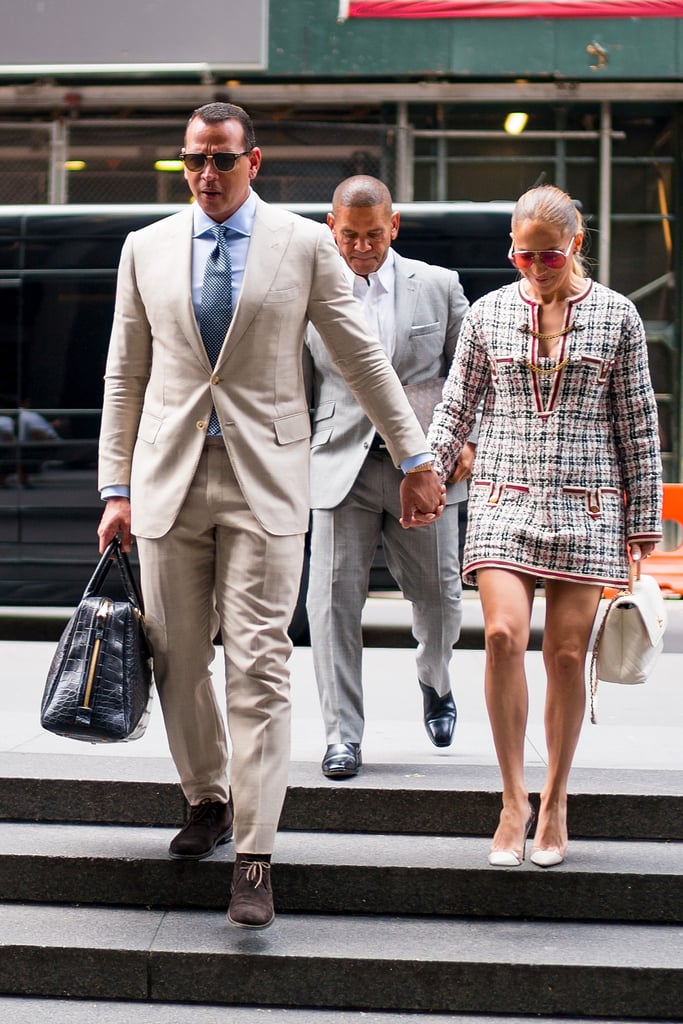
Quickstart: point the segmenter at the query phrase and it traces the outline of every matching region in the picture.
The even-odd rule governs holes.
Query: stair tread
[[[41,1020],[49,1020],[51,1024],[93,1024],[129,1024],[133,1020],[138,1024],[266,1024],[270,1020],[282,1024],[359,1024],[359,1012],[339,1010],[249,1007],[171,1003],[110,1002],[99,1000],[65,1000],[41,998],[0,997],[0,1017],[15,1024],[34,1024]],[[463,1014],[404,1013],[365,1010],[362,1014],[362,1024],[393,1024],[404,1021],[408,1024],[521,1024],[557,1024],[557,1018],[513,1015],[498,1016]],[[624,1019],[582,1018],[582,1024],[624,1024]]]
[[[375,868],[400,867],[426,871],[437,870],[498,871],[485,863],[491,839],[478,837],[390,835],[359,833],[317,833],[289,831],[278,834],[274,871],[278,864],[348,866]],[[10,857],[168,862],[169,870],[175,870],[178,864],[167,856],[168,845],[176,830],[170,828],[103,825],[3,822],[0,826],[0,857]],[[572,839],[568,861],[553,870],[553,874],[562,873],[621,875],[683,875],[683,842],[668,841]],[[213,854],[212,863],[234,861],[232,845],[223,845]],[[528,860],[514,872],[540,870]],[[200,869],[209,862],[198,862]]]
[[[279,914],[270,930],[251,933],[228,926],[224,912],[11,904],[0,904],[0,947],[124,950],[150,954],[195,955],[227,958],[231,957],[298,958],[356,962],[361,954],[363,961],[458,964],[476,963],[536,966],[540,964],[587,968],[598,966],[653,971],[665,969],[683,973],[683,928],[673,925],[564,922],[497,919],[430,918],[389,916]]]
[[[417,764],[365,764],[359,777],[333,782],[324,778],[318,765],[307,762],[294,762],[290,765],[289,786],[308,786],[319,789],[365,790],[388,789],[451,791],[500,791],[500,776],[497,768],[489,765]],[[169,758],[78,754],[39,754],[14,751],[0,753],[0,778],[131,783],[177,786],[177,775]],[[636,795],[683,795],[683,772],[666,769],[573,768],[570,782],[570,793],[620,793]],[[545,767],[530,765],[528,772],[531,785],[544,779]]]

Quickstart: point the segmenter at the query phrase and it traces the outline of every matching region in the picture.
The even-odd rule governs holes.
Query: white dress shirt
[[[344,263],[352,285],[354,294],[362,303],[368,325],[373,332],[377,334],[388,357],[392,360],[395,349],[395,316],[394,299],[395,277],[394,254],[390,247],[384,261],[380,268],[366,277],[356,274]]]
[[[386,258],[378,270],[365,277],[354,273],[344,260],[343,267],[355,295],[362,303],[366,319],[370,330],[377,335],[389,359],[393,360],[396,341],[395,310],[395,262],[393,249],[389,248]],[[410,457],[401,463],[401,468],[404,472],[424,462],[433,462],[433,454],[427,451],[422,454]]]

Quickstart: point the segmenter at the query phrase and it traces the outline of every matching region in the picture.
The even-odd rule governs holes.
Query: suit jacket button
[[[206,423],[205,422],[200,420],[201,421],[197,421],[196,425],[197,429],[201,430],[205,429],[206,425]]]
[[[215,385],[216,385],[223,379],[218,376],[215,376],[211,378],[211,383]]]

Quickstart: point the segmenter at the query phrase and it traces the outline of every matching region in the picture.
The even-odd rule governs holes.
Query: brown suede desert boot
[[[212,801],[206,798],[197,805],[190,807],[188,822],[172,840],[169,847],[169,853],[172,859],[184,859],[199,860],[210,856],[219,844],[228,842],[232,837],[233,813],[230,805],[219,801]]]
[[[275,918],[271,881],[271,866],[268,862],[259,860],[248,860],[238,854],[236,860],[233,874],[231,899],[227,915],[228,922],[238,927],[257,929],[269,927]]]

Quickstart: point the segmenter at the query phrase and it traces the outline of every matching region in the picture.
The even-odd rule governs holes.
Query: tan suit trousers
[[[298,593],[303,551],[303,535],[275,536],[265,532],[246,505],[221,438],[209,438],[184,504],[170,532],[158,539],[138,538],[143,595],[154,655],[155,677],[170,747],[185,796],[193,806],[205,798],[226,801],[231,792],[234,808],[234,844],[238,853],[271,853],[286,790],[290,747],[290,686],[287,662],[292,649],[287,631]],[[228,744],[223,713],[216,699],[210,668],[215,654],[214,639],[219,625],[225,654],[227,726],[232,753],[228,782]]]

